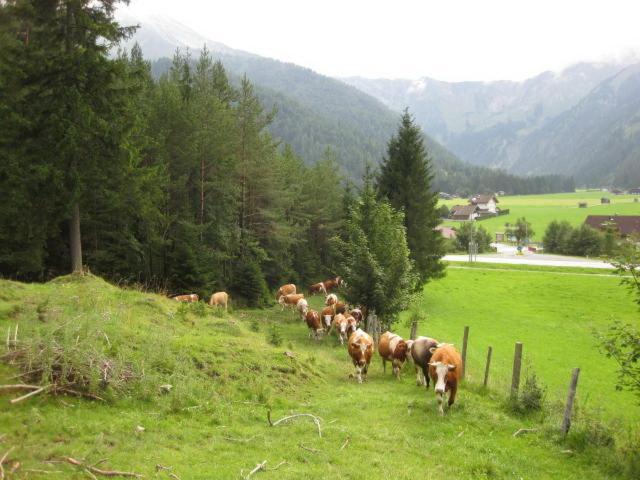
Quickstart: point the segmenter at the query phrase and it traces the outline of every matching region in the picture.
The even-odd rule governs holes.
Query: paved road
[[[515,253],[507,251],[502,253],[484,254],[480,254],[476,257],[478,262],[492,263],[513,264],[548,266],[573,267],[591,268],[612,269],[612,265],[604,261],[579,257],[573,257],[558,255],[529,253],[522,255],[518,255]],[[452,262],[468,262],[468,255],[445,255],[444,260]]]

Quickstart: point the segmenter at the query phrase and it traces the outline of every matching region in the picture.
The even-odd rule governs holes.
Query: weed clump
[[[269,330],[267,337],[267,341],[272,345],[277,347],[281,345],[283,341],[283,338],[279,328],[276,324],[272,324]]]
[[[524,384],[517,398],[509,400],[509,408],[513,413],[522,414],[528,414],[537,412],[541,412],[544,408],[546,399],[546,388],[539,382],[538,378],[534,372],[529,372],[526,377]]]

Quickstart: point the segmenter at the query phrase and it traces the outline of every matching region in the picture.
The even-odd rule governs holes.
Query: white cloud
[[[290,0],[219,2],[187,0],[132,0],[130,10],[134,12],[162,14],[176,19],[207,37],[233,47],[305,66],[328,75],[397,78],[415,78],[427,76],[443,80],[469,80],[524,79],[546,70],[559,70],[574,62],[616,59],[640,51],[640,29],[636,26],[640,13],[640,2],[620,0],[597,1],[589,0],[458,0],[440,1],[399,0],[391,1],[369,0],[330,0],[312,1]]]

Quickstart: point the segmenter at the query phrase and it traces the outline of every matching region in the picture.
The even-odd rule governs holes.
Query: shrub
[[[546,387],[540,384],[535,372],[528,372],[526,376],[525,381],[521,389],[517,398],[509,400],[509,406],[512,412],[520,414],[527,414],[542,411],[544,407],[546,398]]]
[[[269,330],[267,337],[267,341],[271,344],[275,346],[279,346],[282,344],[283,340],[280,330],[277,325],[278,324],[272,324]]]
[[[478,245],[478,253],[482,253],[490,250],[490,244],[493,239],[490,233],[481,225],[477,225],[473,222],[463,222],[456,232],[456,246],[458,250],[467,251],[472,234],[474,239]]]

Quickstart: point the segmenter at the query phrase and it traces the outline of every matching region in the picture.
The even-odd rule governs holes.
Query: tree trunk
[[[202,227],[204,223],[204,203],[205,195],[204,190],[205,168],[205,163],[204,158],[201,158],[200,173],[200,227],[201,225],[200,234],[200,240],[202,243],[203,237],[203,231]]]
[[[72,273],[82,273],[83,269],[81,240],[79,204],[76,202],[73,207],[72,216],[70,223],[70,245],[71,261]]]

